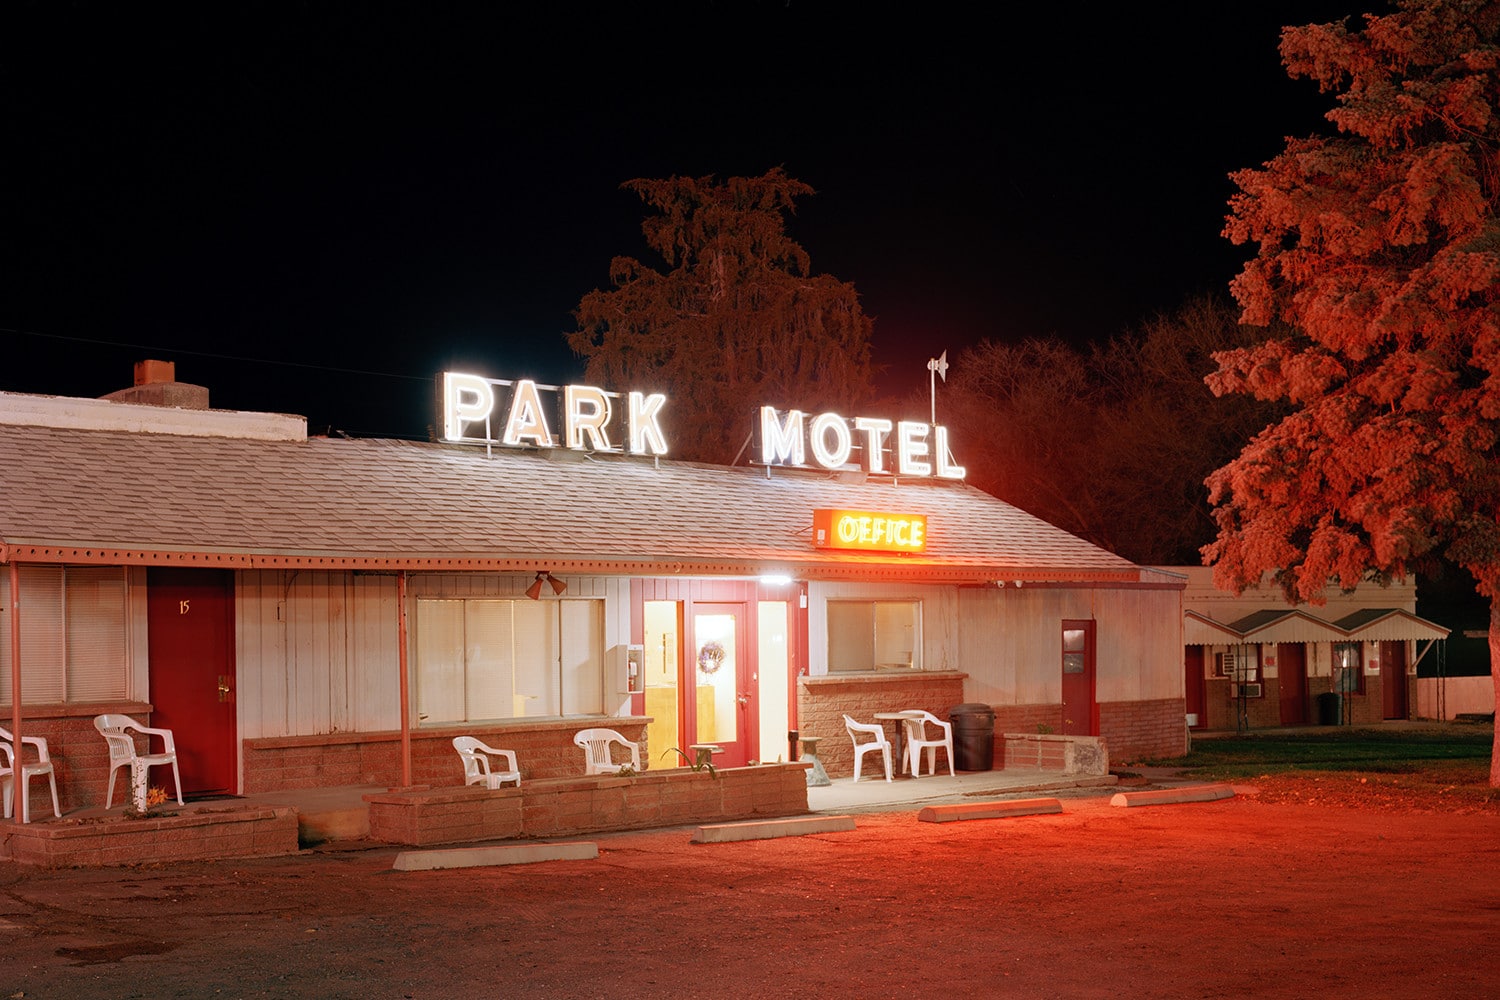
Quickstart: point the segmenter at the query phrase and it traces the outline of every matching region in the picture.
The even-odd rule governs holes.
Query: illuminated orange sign
[[[926,517],[922,515],[888,513],[856,510],[815,509],[813,530],[815,547],[877,551],[920,552],[925,550],[926,532]]]

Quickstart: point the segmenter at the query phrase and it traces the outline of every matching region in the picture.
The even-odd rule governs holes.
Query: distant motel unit
[[[1136,566],[960,482],[941,428],[766,411],[758,462],[729,468],[664,459],[661,398],[447,376],[443,443],[308,437],[303,417],[208,409],[207,389],[176,382],[170,363],[141,362],[134,387],[98,400],[0,393],[0,596],[0,715],[11,721],[18,662],[23,731],[48,737],[68,808],[103,802],[106,747],[91,726],[95,714],[118,711],[175,731],[185,790],[200,795],[346,785],[459,784],[451,737],[467,733],[518,752],[523,779],[581,774],[575,730],[605,724],[646,745],[646,767],[677,767],[692,744],[717,743],[720,767],[792,759],[794,732],[821,737],[820,755],[835,778],[853,771],[843,716],[922,707],[944,718],[959,703],[993,706],[997,731],[1103,737],[1114,760],[1184,751],[1181,576]]]
[[[1413,579],[1388,585],[1363,584],[1347,594],[1332,586],[1323,592],[1320,605],[1290,605],[1271,580],[1238,596],[1215,588],[1209,567],[1173,567],[1171,571],[1185,576],[1184,655],[1186,706],[1191,728],[1224,729],[1311,725],[1367,725],[1416,717],[1417,667],[1424,658],[1435,655],[1450,629],[1416,616],[1416,585]]]

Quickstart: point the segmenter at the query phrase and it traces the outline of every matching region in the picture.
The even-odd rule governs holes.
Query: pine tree
[[[777,168],[760,177],[636,179],[624,185],[657,212],[642,224],[647,243],[672,270],[658,271],[637,260],[620,256],[610,264],[611,291],[595,290],[584,296],[574,314],[579,326],[568,342],[586,361],[586,378],[598,385],[667,392],[671,401],[664,428],[674,457],[726,463],[733,461],[750,433],[760,404],[812,412],[847,411],[869,397],[871,389],[870,342],[872,322],[863,312],[853,286],[826,275],[812,276],[809,255],[786,233],[786,217],[797,199],[814,191]]]
[[[1491,602],[1491,663],[1500,690],[1500,331],[1500,47],[1500,5],[1490,0],[1401,0],[1390,14],[1369,16],[1359,31],[1339,23],[1287,28],[1280,54],[1291,76],[1310,79],[1336,98],[1333,134],[1289,139],[1283,152],[1260,168],[1238,171],[1225,236],[1259,250],[1231,285],[1248,323],[1283,321],[1295,332],[1220,355],[1211,388],[1289,403],[1293,409],[1208,480],[1219,534],[1203,551],[1221,586],[1242,590],[1270,572],[1290,598],[1310,600],[1330,580],[1347,589],[1367,578],[1402,578],[1442,556],[1468,569]],[[1500,787],[1500,747],[1492,755],[1491,783]]]

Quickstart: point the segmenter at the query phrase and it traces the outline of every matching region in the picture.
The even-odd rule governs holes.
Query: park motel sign
[[[668,450],[660,419],[667,400],[663,393],[617,393],[586,385],[546,386],[529,379],[510,381],[447,371],[441,378],[443,440],[453,443],[545,448],[658,457],[667,456]],[[760,406],[758,465],[846,471],[857,452],[865,472],[908,478],[963,479],[966,469],[952,462],[945,426],[869,417],[847,418],[832,412],[815,415]],[[921,515],[867,511],[819,510],[814,513],[816,547],[919,553],[925,549],[926,521]],[[544,405],[543,392],[554,396],[553,406]]]

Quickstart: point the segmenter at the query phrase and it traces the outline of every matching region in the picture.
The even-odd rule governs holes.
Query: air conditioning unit
[[[1236,697],[1255,698],[1263,697],[1262,683],[1247,683],[1239,685],[1236,693]]]

